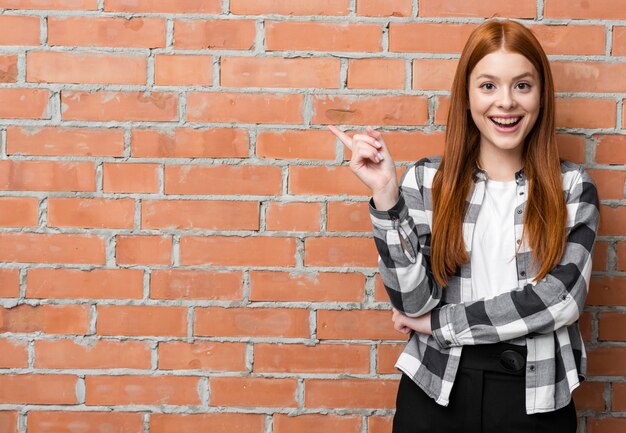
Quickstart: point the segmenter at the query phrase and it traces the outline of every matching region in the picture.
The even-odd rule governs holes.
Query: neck
[[[509,150],[493,149],[487,150],[482,146],[477,160],[479,167],[487,172],[489,176],[489,179],[497,181],[509,181],[515,179],[515,173],[522,169],[523,166],[521,153],[516,150]]]

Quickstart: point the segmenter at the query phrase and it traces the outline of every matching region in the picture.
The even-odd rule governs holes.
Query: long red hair
[[[536,122],[526,138],[523,151],[524,172],[529,183],[529,192],[524,219],[524,237],[532,250],[533,260],[539,269],[535,279],[539,280],[554,268],[563,254],[567,213],[562,190],[561,171],[555,132],[555,102],[553,81],[547,56],[532,32],[521,24],[511,21],[489,20],[475,29],[466,43],[459,61],[452,87],[446,134],[446,144],[442,160],[433,182],[433,223],[431,249],[431,267],[435,278],[441,286],[447,285],[448,277],[454,273],[458,266],[468,261],[462,230],[462,224],[467,207],[466,200],[473,185],[472,178],[479,154],[480,133],[473,121],[468,106],[468,78],[477,63],[485,56],[502,48],[510,52],[521,54],[532,63],[539,75],[541,86],[541,107]]]

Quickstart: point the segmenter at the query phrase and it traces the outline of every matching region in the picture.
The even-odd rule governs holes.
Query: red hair
[[[477,63],[485,56],[502,48],[510,52],[521,54],[532,63],[539,75],[541,86],[541,107],[536,122],[526,138],[523,150],[524,171],[529,184],[529,193],[524,216],[524,237],[532,250],[533,261],[539,266],[536,280],[543,278],[558,262],[564,251],[567,212],[563,195],[560,165],[555,132],[555,102],[553,81],[547,56],[531,31],[519,23],[511,21],[489,20],[475,29],[469,37],[459,61],[452,87],[446,134],[446,144],[442,160],[433,182],[433,224],[431,248],[431,267],[435,278],[440,285],[445,286],[449,276],[455,272],[458,266],[468,261],[462,230],[462,225],[467,207],[466,199],[473,185],[472,178],[479,154],[480,133],[473,121],[468,106],[468,78]]]

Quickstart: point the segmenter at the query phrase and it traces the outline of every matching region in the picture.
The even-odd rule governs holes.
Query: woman
[[[516,22],[489,20],[472,32],[462,53],[452,87],[444,156],[423,159],[407,170],[398,186],[394,162],[380,133],[370,129],[351,138],[334,127],[329,127],[352,152],[351,169],[372,190],[371,213],[381,275],[393,306],[394,327],[412,336],[395,366],[402,371],[393,426],[393,432],[576,432],[576,412],[570,395],[585,374],[585,353],[577,322],[585,302],[591,270],[591,256],[598,223],[598,199],[594,183],[581,166],[559,160],[555,136],[554,87],[547,57],[532,32]]]

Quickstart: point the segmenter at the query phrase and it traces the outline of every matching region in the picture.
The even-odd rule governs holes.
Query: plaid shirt
[[[586,356],[577,321],[583,309],[591,272],[591,258],[599,217],[597,190],[591,178],[581,166],[568,162],[561,162],[563,191],[568,212],[566,246],[559,264],[540,281],[532,281],[538,270],[531,260],[531,251],[522,237],[524,212],[528,193],[528,186],[523,170],[515,174],[517,203],[514,218],[515,239],[520,246],[516,259],[518,286],[492,298],[476,300],[471,298],[471,267],[469,262],[460,266],[444,288],[438,285],[430,270],[430,249],[432,218],[432,181],[442,158],[434,157],[420,160],[405,173],[401,181],[401,193],[398,203],[389,211],[380,211],[370,206],[374,237],[379,255],[379,271],[393,306],[408,316],[419,316],[431,311],[432,335],[413,333],[395,366],[413,379],[438,404],[447,405],[461,356],[463,346],[520,340],[527,348],[526,383],[526,409],[528,414],[552,411],[568,405],[573,390],[578,386],[586,370]],[[468,198],[468,208],[463,225],[463,234],[466,248],[471,248],[474,227],[485,192],[486,173],[477,168],[474,175],[474,186]]]

